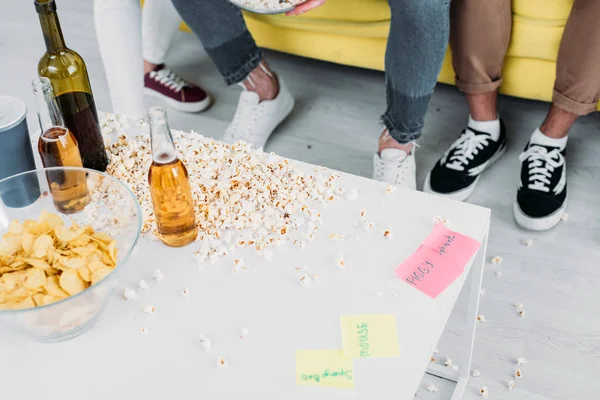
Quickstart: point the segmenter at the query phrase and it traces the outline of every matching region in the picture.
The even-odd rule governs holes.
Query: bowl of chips
[[[43,342],[63,341],[79,335],[91,327],[99,318],[113,294],[120,273],[129,260],[140,234],[142,223],[142,214],[138,201],[129,188],[111,176],[97,171],[79,168],[58,167],[26,172],[0,181],[0,329],[8,329]]]

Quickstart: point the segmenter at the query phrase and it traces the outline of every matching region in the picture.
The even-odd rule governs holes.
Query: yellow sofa
[[[390,20],[390,13],[387,0],[328,0],[325,5],[301,17],[271,16],[246,14],[247,23],[259,46],[279,51],[337,63],[379,70],[384,70],[384,56]],[[513,27],[512,38],[504,69],[504,83],[500,91],[513,96],[547,101],[551,100],[556,64],[556,59],[561,37],[573,0],[513,0]],[[438,81],[453,84],[455,79],[448,54]]]

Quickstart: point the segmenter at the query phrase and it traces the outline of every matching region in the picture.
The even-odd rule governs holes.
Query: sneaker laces
[[[404,181],[406,173],[410,167],[410,158],[413,154],[408,154],[400,159],[400,157],[393,159],[385,159],[381,156],[375,157],[374,174],[375,179],[379,181],[392,182],[399,184]]]
[[[150,71],[150,77],[155,80],[161,84],[178,93],[185,87],[189,86],[188,82],[183,79],[167,68],[164,68],[157,71]]]
[[[459,171],[464,171],[466,164],[486,146],[491,138],[489,135],[477,134],[467,128],[459,138],[451,145],[442,158],[442,162],[447,168]],[[455,151],[446,164],[446,160],[449,154],[453,149]]]
[[[556,148],[550,151],[545,147],[536,145],[531,145],[527,150],[520,154],[519,158],[520,162],[529,161],[528,167],[529,181],[528,188],[532,190],[536,190],[549,193],[550,179],[554,170],[564,165],[564,158],[558,148]]]

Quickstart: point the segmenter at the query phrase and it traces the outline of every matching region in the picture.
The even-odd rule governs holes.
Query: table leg
[[[459,378],[451,400],[461,400],[468,383],[470,375],[476,330],[477,318],[479,312],[480,294],[483,278],[483,274],[486,257],[487,246],[489,233],[489,227],[488,227],[480,248],[476,255],[470,272],[471,276],[468,309],[467,313],[465,331],[463,335],[461,346],[461,353],[459,357],[460,365]]]

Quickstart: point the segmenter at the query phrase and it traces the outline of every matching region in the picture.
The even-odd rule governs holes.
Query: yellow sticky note
[[[386,357],[395,357],[399,356],[399,349],[397,328],[395,315],[354,315],[350,316],[341,316],[341,325],[344,356],[355,358]]]
[[[342,388],[354,388],[353,365],[353,360],[344,356],[343,350],[298,350],[296,353],[296,381],[298,385],[307,385],[326,386]]]

